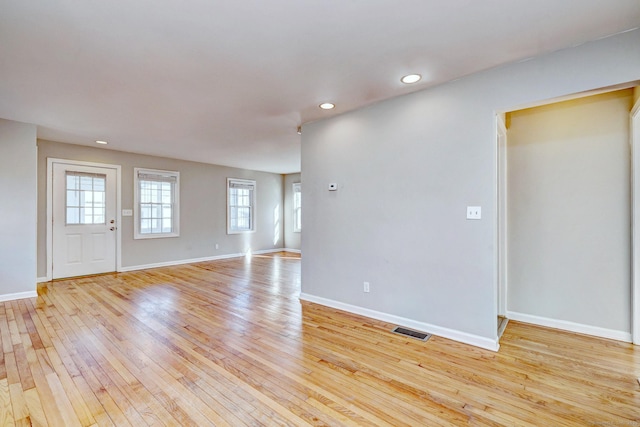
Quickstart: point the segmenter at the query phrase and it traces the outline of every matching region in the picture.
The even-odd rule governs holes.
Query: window
[[[228,234],[251,232],[255,231],[255,202],[256,182],[252,180],[247,180],[227,178],[227,199],[228,205],[227,220],[227,230]]]
[[[105,203],[106,187],[106,175],[66,171],[66,225],[95,224],[105,224],[105,219],[106,207]]]
[[[167,237],[175,237],[179,236],[178,226],[179,222],[179,172],[164,171],[135,168],[135,235],[135,239]]]
[[[293,220],[294,218],[293,231],[296,232],[301,232],[301,183],[293,183]]]

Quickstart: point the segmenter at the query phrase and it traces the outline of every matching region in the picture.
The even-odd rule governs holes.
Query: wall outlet
[[[363,285],[363,292],[367,293],[370,292],[370,283],[368,282],[364,282]]]
[[[338,189],[338,184],[336,183],[330,183],[328,186],[328,190],[331,191],[337,191]]]
[[[480,220],[481,218],[481,207],[479,206],[467,206],[467,214],[466,218],[472,220]]]

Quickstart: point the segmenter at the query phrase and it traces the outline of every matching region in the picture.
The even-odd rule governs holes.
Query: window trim
[[[147,239],[164,238],[179,237],[180,233],[179,228],[180,220],[180,173],[176,171],[171,171],[141,168],[134,168],[134,239]],[[159,175],[167,177],[175,178],[175,182],[173,188],[174,196],[172,216],[172,232],[168,233],[140,233],[140,223],[141,219],[140,204],[140,174]]]
[[[298,192],[301,196],[302,188],[301,182],[297,182],[292,184],[292,190],[293,188],[292,197],[293,219],[293,232],[297,233],[301,233],[301,219],[300,217],[300,227],[297,227],[297,217],[299,216],[301,217],[301,200],[300,201],[300,206],[296,206],[296,202],[295,194]]]
[[[257,184],[255,180],[242,179],[238,178],[227,178],[227,228],[227,234],[239,234],[256,233],[256,214]],[[251,230],[237,230],[231,228],[231,217],[230,192],[232,183],[236,183],[248,185],[252,185],[253,187],[250,210],[250,218]]]

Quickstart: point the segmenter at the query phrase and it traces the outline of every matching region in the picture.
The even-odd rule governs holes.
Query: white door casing
[[[630,117],[630,142],[632,154],[632,229],[633,231],[632,240],[632,340],[634,344],[640,345],[640,123],[640,100],[639,98],[632,109]]]
[[[507,312],[507,228],[507,139],[507,131],[503,114],[496,114],[497,149],[498,183],[497,211],[498,215],[497,227],[498,245],[498,300],[498,316],[506,316]]]
[[[48,276],[54,279],[117,271],[118,251],[118,184],[119,166],[92,164],[83,162],[57,161],[50,159],[48,171],[49,185],[48,209],[50,229],[48,247]]]

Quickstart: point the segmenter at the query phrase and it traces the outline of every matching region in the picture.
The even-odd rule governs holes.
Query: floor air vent
[[[427,341],[431,336],[431,334],[429,334],[401,327],[396,327],[396,328],[392,330],[392,332],[398,334],[402,335],[423,341]]]

